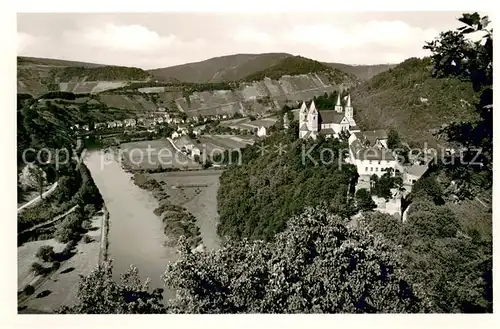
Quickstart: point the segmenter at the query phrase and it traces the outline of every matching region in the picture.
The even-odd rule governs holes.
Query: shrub
[[[88,217],[92,216],[96,213],[96,209],[94,205],[92,204],[86,204],[84,208],[84,212]]]
[[[85,243],[89,243],[94,241],[93,238],[89,237],[91,236],[85,235],[84,234],[83,241]]]
[[[46,273],[47,273],[47,268],[44,267],[44,266],[37,262],[34,262],[31,267],[33,272],[37,275],[42,275]]]
[[[41,246],[38,250],[36,254],[37,257],[46,262],[49,262],[53,260],[54,256],[54,249],[52,246],[44,245],[46,246]]]
[[[83,217],[79,215],[80,214],[76,213],[69,214],[58,226],[55,233],[55,238],[59,241],[65,243],[78,238],[83,229],[82,226],[83,221]]]
[[[86,230],[90,230],[92,227],[92,222],[89,220],[85,220],[82,225],[82,228]]]
[[[52,270],[55,271],[60,268],[61,265],[59,261],[54,261],[52,265]]]
[[[31,295],[35,292],[35,288],[31,285],[28,284],[28,285],[24,287],[23,292],[27,295]]]

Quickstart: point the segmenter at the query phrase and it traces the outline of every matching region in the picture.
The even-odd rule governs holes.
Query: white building
[[[180,137],[181,135],[182,137],[182,134],[176,131],[172,133],[171,137],[172,139],[176,139]]]
[[[122,121],[119,120],[115,121],[116,128],[117,127],[122,127],[123,125]]]
[[[394,173],[396,169],[397,161],[393,154],[387,147],[387,135],[385,131],[381,130],[376,130],[378,131],[354,132],[349,138],[349,150],[350,160],[352,164],[356,165],[358,174],[361,176],[370,176],[374,174],[380,177],[386,172],[387,168],[392,168]]]
[[[359,131],[354,120],[353,113],[353,108],[351,104],[351,100],[350,95],[348,95],[345,107],[343,108],[340,101],[340,96],[339,94],[334,110],[325,110],[319,111],[317,110],[313,100],[308,110],[304,101],[299,111],[299,138],[311,138],[316,139],[318,135],[323,135],[326,137],[333,137],[337,138],[340,132],[345,131],[352,132]]]
[[[136,126],[136,120],[132,118],[128,119],[125,119],[124,122],[125,123],[125,127],[132,127]]]
[[[267,135],[267,132],[266,127],[262,126],[257,129],[257,136],[259,137],[263,137]]]

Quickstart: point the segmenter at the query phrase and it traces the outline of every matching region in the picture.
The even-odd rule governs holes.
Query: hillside
[[[150,73],[164,80],[171,81],[198,83],[211,83],[237,81],[280,64],[280,62],[288,58],[297,57],[287,53],[264,53],[262,54],[237,54],[211,58],[207,60],[168,67],[149,70]],[[325,71],[327,66],[356,76],[361,80],[368,80],[373,76],[395,66],[394,64],[367,65],[352,65],[337,63],[318,63],[326,65],[320,69]],[[285,74],[298,74],[287,69]],[[288,66],[291,62],[286,61],[281,65]],[[312,71],[298,70],[307,73]],[[279,66],[272,70],[277,71]]]
[[[182,82],[201,83],[217,82],[236,81],[242,79],[248,75],[272,66],[281,60],[292,55],[284,53],[267,53],[263,54],[240,54],[230,55],[212,58],[203,61],[163,68],[154,69],[149,71],[152,74],[161,78],[170,80],[174,79]]]
[[[279,79],[283,76],[288,75],[298,75],[312,73],[323,73],[327,74],[335,81],[341,81],[348,79],[356,80],[356,77],[336,69],[334,69],[324,64],[314,60],[299,56],[290,56],[281,60],[274,65],[263,70],[251,74],[242,79],[245,81],[257,81],[265,79],[263,78]]]
[[[420,144],[422,146],[426,141],[432,147],[437,141],[433,134],[436,129],[452,121],[465,121],[475,118],[474,109],[467,103],[476,97],[470,85],[453,78],[439,79],[431,77],[432,65],[429,58],[421,59],[411,58],[389,70],[379,74],[357,87],[352,93],[352,97],[356,122],[364,129],[396,129],[407,142]]]
[[[150,78],[150,74],[143,70],[138,68],[115,66],[109,66],[97,64],[76,62],[53,59],[22,57],[18,57],[17,62],[17,85],[18,93],[25,93],[37,96],[41,95],[49,91],[66,91],[78,93],[100,92],[105,90],[117,88],[125,85],[130,81],[146,81]]]
[[[73,61],[58,59],[45,58],[29,57],[18,56],[17,61],[18,65],[23,64],[47,65],[51,66],[72,67],[89,67],[87,68],[107,66],[103,64]]]
[[[369,80],[374,76],[395,67],[398,64],[389,64],[367,65],[352,65],[337,63],[324,63],[324,64],[336,69],[343,71],[347,73],[352,74],[359,78],[360,80],[365,81]]]

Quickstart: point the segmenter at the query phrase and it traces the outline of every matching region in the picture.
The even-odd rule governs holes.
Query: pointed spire
[[[310,109],[309,111],[312,112],[316,112],[316,108],[315,105],[314,100],[311,102]]]
[[[307,109],[307,107],[305,102],[304,100],[301,106],[300,111],[301,112],[306,111]]]
[[[336,106],[341,106],[340,93],[338,93],[338,96]]]
[[[347,99],[346,107],[351,107],[351,99],[350,94],[348,94]]]

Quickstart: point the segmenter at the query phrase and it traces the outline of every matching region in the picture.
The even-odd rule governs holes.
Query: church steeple
[[[300,108],[299,113],[299,127],[302,127],[302,125],[307,123],[307,113],[308,113],[306,104],[307,103],[303,102]]]
[[[340,99],[340,91],[338,94],[337,102],[334,109],[335,111],[341,113],[343,111]]]
[[[308,130],[315,132],[319,131],[318,130],[318,112],[315,106],[314,99],[311,103],[309,110],[308,117],[307,115],[308,124],[307,122]]]
[[[350,94],[348,94],[347,103],[346,102],[346,107],[351,107],[351,101]]]
[[[351,104],[351,101],[350,94],[348,94],[347,99],[346,105],[345,108],[345,116],[349,121],[350,122],[354,122],[353,113],[353,108]]]

